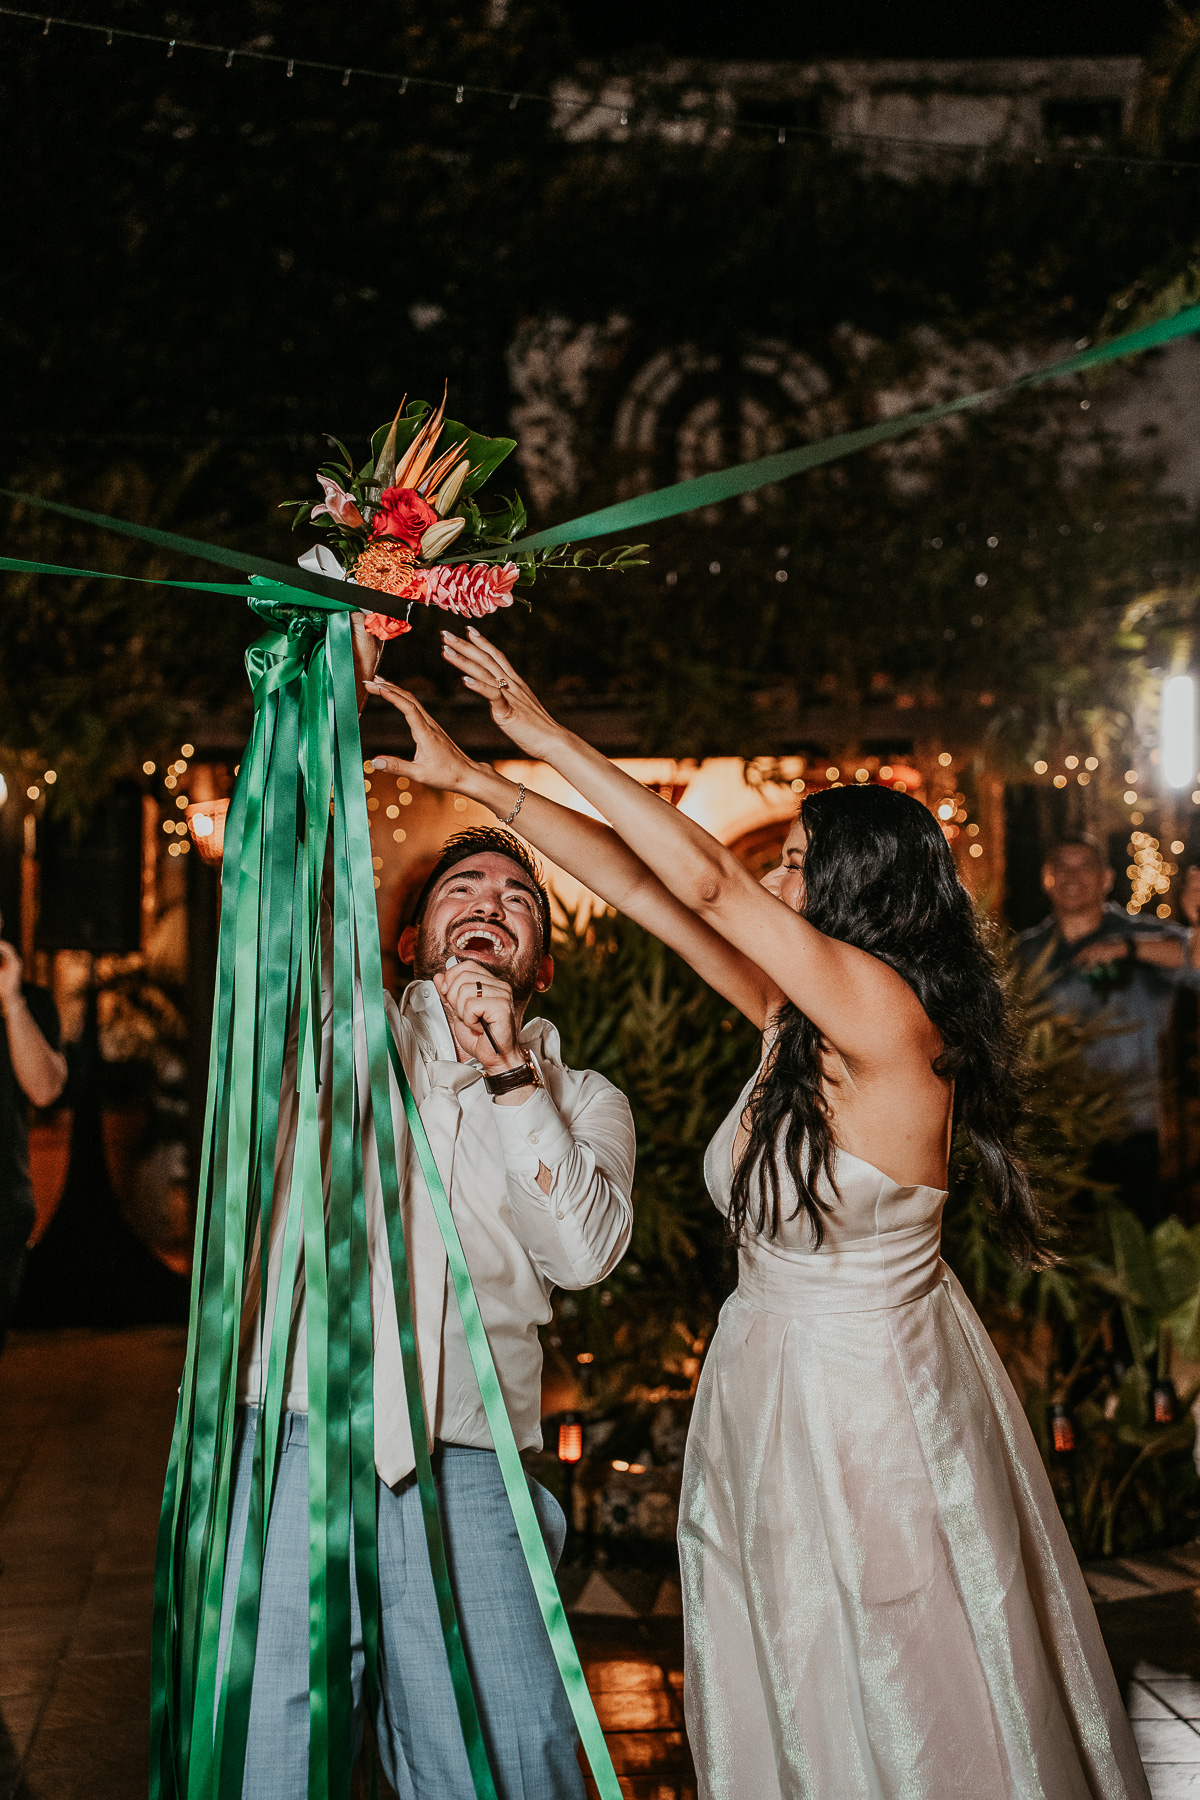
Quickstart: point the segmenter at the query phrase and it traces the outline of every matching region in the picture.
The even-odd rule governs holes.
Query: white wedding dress
[[[680,1519],[685,1629],[685,1712],[703,1800],[1149,1800],[1149,1791],[1086,1588],[1022,1407],[977,1315],[938,1252],[944,1190],[899,1186],[870,1164],[841,1152],[823,1248],[814,1253],[805,1216],[783,1225],[775,1240],[751,1234],[739,1253],[739,1286],[726,1302],[701,1376],[687,1448]],[[753,1076],[706,1154],[706,1182],[718,1208],[729,1209],[734,1139]],[[782,1213],[795,1206],[795,1187],[781,1169]]]

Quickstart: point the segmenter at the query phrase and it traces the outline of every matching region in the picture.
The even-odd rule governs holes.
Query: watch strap
[[[491,1097],[499,1097],[529,1086],[539,1089],[543,1084],[541,1078],[531,1058],[527,1056],[523,1063],[519,1066],[495,1075],[484,1075],[485,1086]]]

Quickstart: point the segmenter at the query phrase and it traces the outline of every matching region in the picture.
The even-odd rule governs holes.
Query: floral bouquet
[[[327,463],[316,474],[325,499],[283,503],[296,509],[293,527],[321,520],[330,545],[316,545],[299,559],[301,566],[382,592],[407,603],[404,616],[367,611],[366,628],[382,640],[412,629],[407,616],[414,602],[477,618],[511,605],[517,580],[533,580],[538,566],[634,567],[638,546],[625,546],[600,554],[563,547],[523,553],[511,543],[526,526],[526,511],[518,496],[485,513],[473,497],[517,445],[511,438],[489,438],[445,418],[445,397],[436,411],[422,400],[401,406],[392,422],[373,433],[370,458],[356,472],[349,451],[338,439],[329,438],[344,461]]]

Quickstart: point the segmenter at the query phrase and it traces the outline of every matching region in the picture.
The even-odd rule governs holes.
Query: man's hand
[[[0,1014],[7,1014],[11,1006],[22,1000],[22,963],[14,945],[0,938]]]
[[[1116,961],[1131,960],[1126,938],[1106,937],[1082,946],[1075,954],[1072,960],[1080,968],[1091,968]]]
[[[1075,954],[1073,960],[1076,966],[1084,969],[1114,962],[1137,962],[1163,969],[1177,969],[1184,963],[1184,944],[1182,938],[1172,935],[1143,932],[1128,938],[1107,937],[1082,946]]]
[[[382,642],[366,630],[363,611],[356,611],[350,615],[355,672],[357,707],[360,715],[365,703],[367,690],[376,672],[383,648]]]
[[[466,960],[434,975],[433,981],[447,1011],[456,1040],[462,1049],[481,1064],[486,1074],[493,1075],[518,1066],[524,1057],[519,1042],[519,1029],[511,987],[482,964]]]
[[[53,1050],[38,1027],[24,1000],[21,987],[22,965],[16,949],[9,942],[0,939],[0,1014],[4,1022],[0,1029],[6,1033],[11,1066],[18,1085],[27,1098],[39,1107],[50,1106],[59,1098],[67,1078],[67,1062],[61,1052]]]

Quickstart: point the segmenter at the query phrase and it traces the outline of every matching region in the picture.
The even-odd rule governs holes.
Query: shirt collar
[[[408,984],[400,1000],[400,1014],[409,1022],[424,1052],[435,1060],[454,1062],[458,1060],[457,1050],[441,998],[431,979],[417,979]]]

